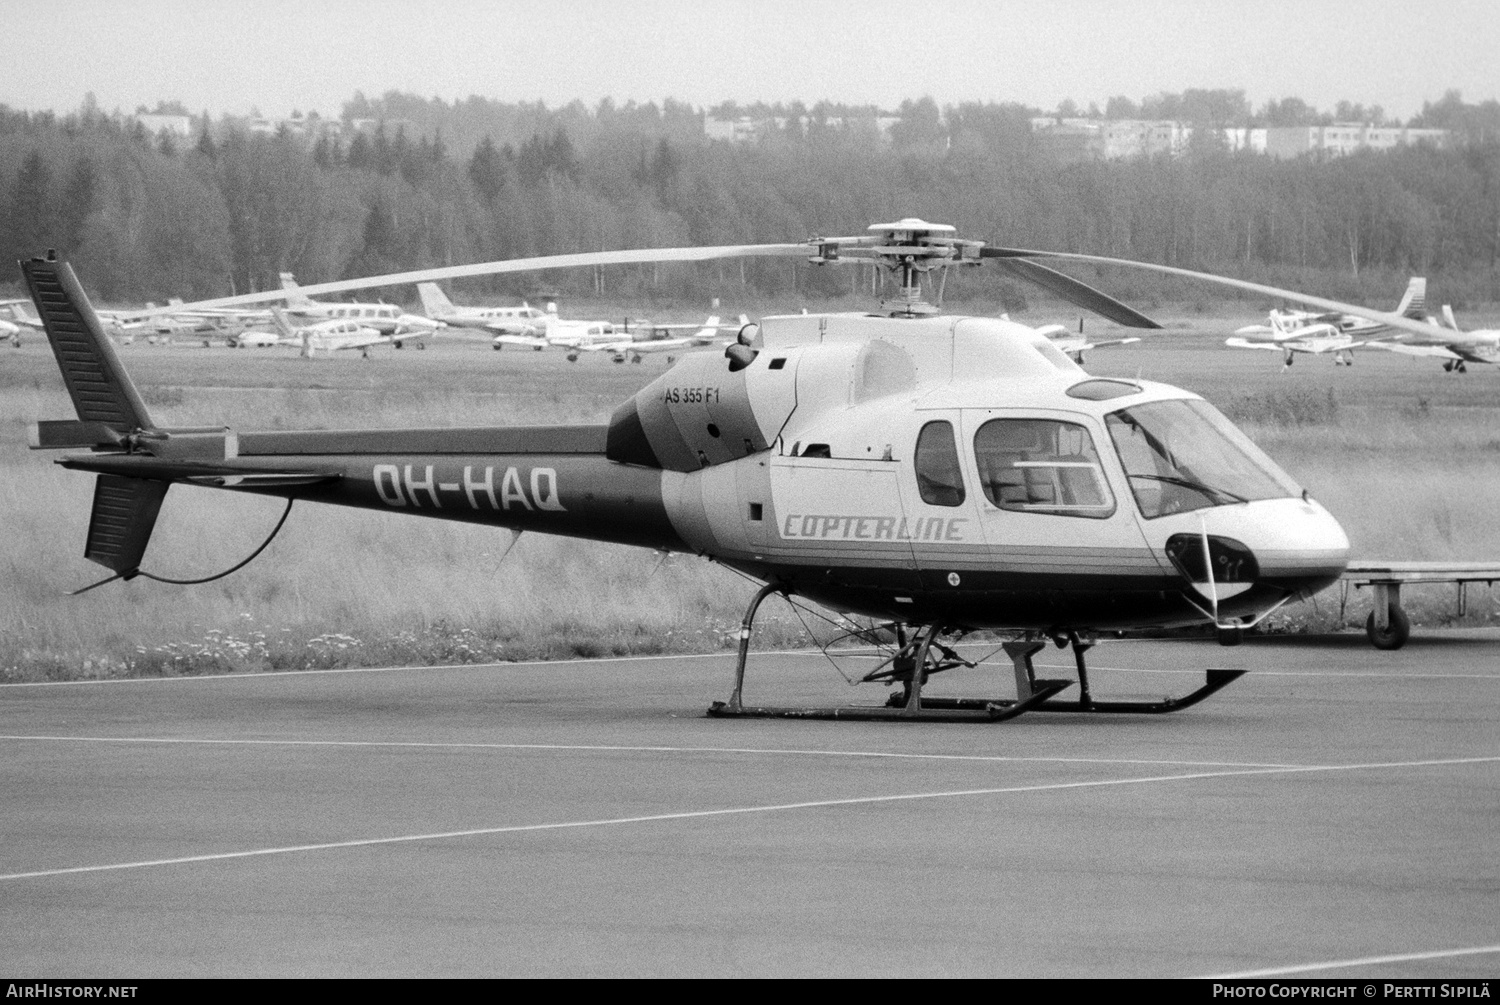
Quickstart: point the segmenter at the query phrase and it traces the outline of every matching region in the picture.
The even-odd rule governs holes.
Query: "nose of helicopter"
[[[1245,542],[1257,550],[1261,582],[1276,583],[1295,595],[1308,596],[1336,583],[1348,564],[1349,540],[1342,526],[1323,506],[1310,498],[1267,500],[1248,504],[1246,517],[1256,529],[1254,533],[1246,532],[1256,543]]]
[[[1170,532],[1160,546],[1168,560],[1203,597],[1215,601],[1221,619],[1256,620],[1286,601],[1309,597],[1337,582],[1348,564],[1349,540],[1341,525],[1325,508],[1311,498],[1286,498],[1255,501],[1179,515],[1173,526],[1160,528]]]

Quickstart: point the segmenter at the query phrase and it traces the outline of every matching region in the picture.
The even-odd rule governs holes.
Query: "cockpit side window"
[[[927,422],[920,431],[914,455],[914,462],[920,498],[926,503],[939,506],[960,506],[965,500],[966,496],[953,427],[946,419]]]
[[[975,435],[974,446],[981,488],[988,500],[1002,510],[1104,519],[1116,510],[1089,431],[1080,424],[1047,419],[993,419],[982,425]]]

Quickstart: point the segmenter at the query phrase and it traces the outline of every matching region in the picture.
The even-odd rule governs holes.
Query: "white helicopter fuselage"
[[[840,609],[911,622],[940,617],[969,627],[1123,627],[1204,621],[1249,626],[1284,602],[1335,582],[1347,559],[1348,539],[1335,520],[1200,397],[1163,384],[1091,378],[1038,332],[1007,320],[960,317],[794,316],[764,319],[754,362],[730,375],[717,353],[687,357],[615,414],[611,450],[628,454],[627,431],[634,429],[664,473],[663,496],[671,523],[691,549]],[[1174,449],[1189,458],[1170,468]]]

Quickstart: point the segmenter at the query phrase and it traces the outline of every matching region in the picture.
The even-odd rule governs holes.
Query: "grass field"
[[[505,531],[330,507],[301,505],[266,554],[239,573],[207,586],[179,587],[138,580],[67,596],[105,573],[81,557],[91,498],[91,477],[56,468],[50,454],[25,450],[25,427],[36,419],[73,417],[49,350],[36,338],[0,353],[0,678],[35,679],[382,663],[420,663],[714,649],[728,644],[753,586],[733,573],[691,557],[527,535],[501,560],[511,542]],[[1468,375],[1447,375],[1434,362],[1363,352],[1352,369],[1305,357],[1284,373],[1276,353],[1225,350],[1222,338],[1250,318],[1180,310],[1168,330],[1138,345],[1098,350],[1087,360],[1090,372],[1162,380],[1198,391],[1228,413],[1343,522],[1358,558],[1473,559],[1500,557],[1500,368],[1474,366]],[[158,421],[182,425],[226,424],[241,429],[605,421],[615,405],[666,368],[660,356],[637,366],[588,357],[570,365],[559,352],[491,351],[483,338],[438,338],[429,351],[381,351],[369,362],[345,355],[308,362],[284,351],[131,344],[120,352]],[[178,485],[169,496],[143,566],[182,579],[217,572],[250,552],[274,525],[283,503]],[[1335,627],[1340,609],[1333,591],[1273,617],[1280,630]],[[1454,606],[1451,587],[1410,590],[1404,602],[1419,624],[1448,623]],[[1473,589],[1466,624],[1496,619],[1494,594]],[[796,641],[796,619],[784,616],[763,641]],[[1362,625],[1369,599],[1354,595],[1345,620]]]

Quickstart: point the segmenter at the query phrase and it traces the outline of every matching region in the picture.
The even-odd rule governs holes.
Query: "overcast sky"
[[[7,3],[0,101],[18,109],[70,111],[92,90],[105,110],[179,99],[195,112],[284,115],[295,109],[336,115],[357,89],[374,96],[391,89],[452,100],[475,94],[507,101],[583,102],[677,99],[702,107],[724,101],[830,100],[895,107],[904,99],[930,95],[942,104],[968,100],[1018,101],[1050,110],[1066,97],[1087,104],[1191,88],[1242,88],[1257,107],[1268,99],[1295,95],[1325,110],[1341,99],[1377,105],[1404,118],[1456,87],[1470,103],[1500,96],[1500,6],[1493,0],[1061,0],[905,0],[714,0],[629,2],[469,0],[70,0],[66,3]]]

